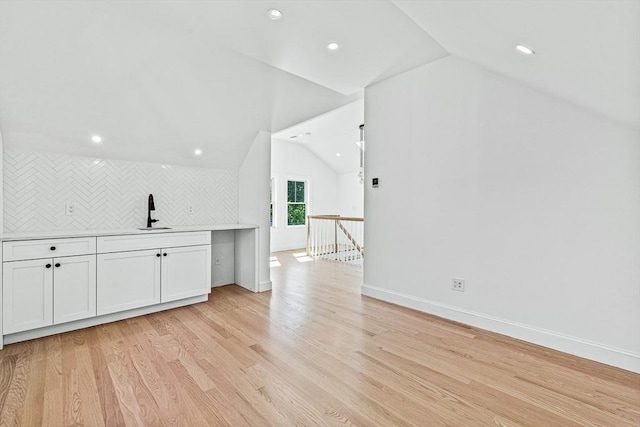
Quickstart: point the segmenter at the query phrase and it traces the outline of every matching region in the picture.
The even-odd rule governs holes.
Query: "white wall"
[[[539,92],[455,57],[450,57],[376,84],[365,91],[365,107],[367,136],[365,201],[367,254],[363,293],[600,361],[640,372],[640,133],[561,100]],[[465,278],[465,293],[451,291],[450,277]],[[371,177],[380,177],[380,188],[370,188]]]
[[[338,214],[338,178],[336,172],[304,146],[300,144],[274,140],[272,144],[271,160],[272,164],[271,174],[275,179],[276,227],[271,228],[271,251],[279,251],[306,247],[306,227],[302,226],[288,227],[287,220],[286,204],[287,198],[287,180],[304,180],[309,182],[308,194],[309,198],[307,209],[307,215]]]
[[[224,230],[222,231],[216,231],[212,232],[211,244],[212,268],[212,287],[216,287],[231,284],[235,282],[235,231],[231,230]],[[219,264],[215,262],[219,258]]]
[[[0,185],[0,230],[3,230],[3,202],[4,204],[3,189],[4,185]],[[4,176],[3,175],[3,146],[2,131],[0,128],[0,177]],[[2,292],[0,292],[0,331],[2,331],[3,326],[2,313],[3,301]],[[3,340],[2,333],[0,333],[0,351],[3,347]],[[2,263],[0,263],[0,277],[2,277]],[[2,257],[2,249],[0,246],[0,257]],[[0,281],[1,284],[1,278]]]
[[[110,229],[142,227],[146,225],[148,194],[153,193],[156,209],[152,216],[160,220],[157,226],[238,223],[238,170],[187,167],[104,159],[37,152],[6,150],[4,154],[4,232],[85,229]],[[75,205],[75,215],[66,215],[65,207],[68,202]],[[188,213],[188,205],[193,206],[193,214]]]
[[[360,184],[360,180],[356,171],[352,173],[342,174],[338,175],[338,189],[339,205],[338,212],[341,216],[356,217],[364,217],[364,184]]]
[[[269,258],[270,254],[269,190],[271,159],[271,138],[268,132],[260,131],[256,136],[239,170],[239,222],[247,224],[257,224],[259,227],[257,231],[258,235],[257,242],[258,247],[256,265],[258,276],[257,288],[252,290],[260,292],[270,290],[272,285],[270,278]],[[238,243],[238,238],[245,239],[251,236],[242,236],[236,234],[236,247]],[[237,265],[245,260],[236,257],[235,261]]]
[[[0,187],[0,231],[4,231],[4,183]],[[4,155],[3,142],[2,131],[0,128],[0,178],[4,177]]]

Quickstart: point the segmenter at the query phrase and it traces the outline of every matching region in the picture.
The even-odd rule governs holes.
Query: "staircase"
[[[364,218],[342,217],[338,215],[309,215],[307,219],[307,254],[311,257],[362,265],[364,257]]]

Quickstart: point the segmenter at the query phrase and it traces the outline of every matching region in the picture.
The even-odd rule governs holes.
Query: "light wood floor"
[[[324,261],[308,262],[290,252],[276,254],[281,266],[272,268],[273,293],[254,294],[233,285],[215,289],[206,303],[4,347],[0,354],[0,425],[17,426],[63,425],[108,426],[174,425],[286,426],[291,425],[433,426],[518,425],[545,426],[597,425],[610,426],[640,426],[640,376],[360,296],[361,268]]]

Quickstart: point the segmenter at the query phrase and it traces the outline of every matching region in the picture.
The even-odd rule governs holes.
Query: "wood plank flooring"
[[[361,267],[323,261],[310,261],[291,252],[279,253],[272,269],[274,292],[255,294],[233,285],[215,289],[206,303],[12,345],[0,351],[0,426],[191,426],[222,425],[236,426],[343,425],[380,426],[479,426],[490,425],[513,426],[640,426],[640,375],[617,369],[360,296]]]

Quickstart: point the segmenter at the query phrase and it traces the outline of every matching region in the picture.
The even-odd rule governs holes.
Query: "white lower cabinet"
[[[3,335],[35,335],[18,333],[42,328],[43,334],[62,328],[46,328],[51,326],[205,295],[211,291],[211,231],[141,234],[50,239],[14,240],[2,242],[2,279],[0,295],[0,349]],[[78,324],[91,324],[90,320]]]
[[[210,292],[211,288],[211,245],[196,246],[164,249],[162,258],[161,293],[161,301],[166,302],[205,294]]]
[[[98,303],[97,312],[100,315],[117,312],[160,303],[160,276],[161,254],[160,250],[142,250],[102,254],[98,254],[97,277],[97,299]]]
[[[8,334],[96,316],[96,262],[95,255],[81,256],[7,262],[3,263],[3,333]]]
[[[86,255],[59,259],[54,257],[53,304],[53,323],[58,324],[96,316],[96,255]]]
[[[3,333],[6,334],[53,325],[53,268],[51,259],[34,260],[7,262],[3,264]]]
[[[211,274],[211,245],[194,246],[149,250],[118,252],[98,255],[98,307],[97,311],[98,315],[111,313],[202,295],[210,292]]]

